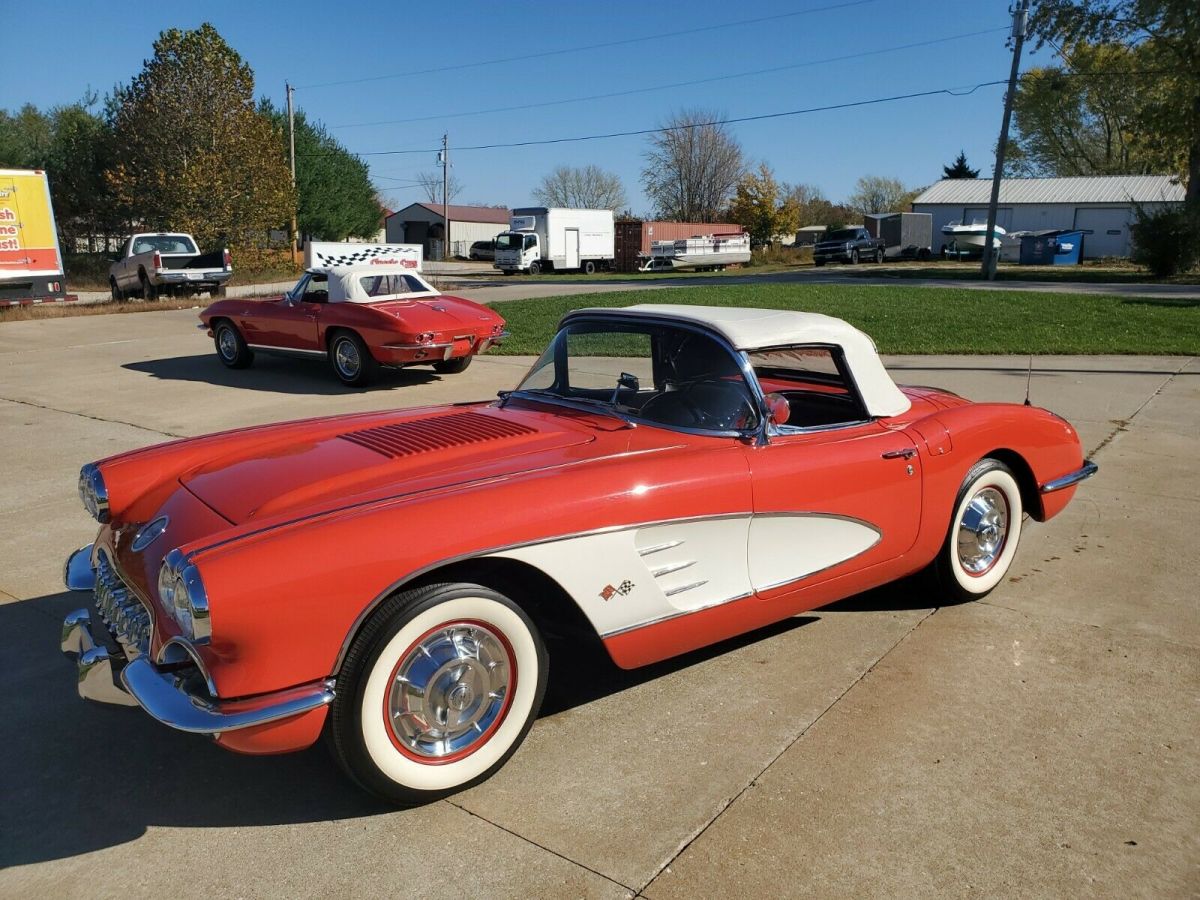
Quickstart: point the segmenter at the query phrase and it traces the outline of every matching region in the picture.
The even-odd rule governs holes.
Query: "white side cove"
[[[796,581],[858,556],[879,542],[882,533],[868,523],[835,515],[810,514],[753,516],[744,514],[643,525],[569,537],[497,552],[489,556],[525,561],[552,577],[573,597],[602,638],[749,596],[754,592]]]

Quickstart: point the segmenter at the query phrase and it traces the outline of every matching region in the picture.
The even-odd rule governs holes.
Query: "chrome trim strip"
[[[640,556],[645,556],[676,547],[686,542],[682,539],[678,539],[662,543],[638,550]]]
[[[1081,468],[1064,476],[1049,481],[1042,485],[1039,490],[1042,494],[1052,493],[1072,486],[1094,475],[1098,470],[1098,466],[1090,460],[1086,460]]]
[[[440,342],[434,343],[400,343],[384,344],[382,348],[393,350],[445,350],[453,347],[453,342]]]
[[[682,562],[665,565],[657,568],[651,569],[652,576],[656,578],[691,567],[696,564],[697,560],[688,560]]]
[[[295,354],[305,356],[310,356],[327,357],[327,351],[321,350],[309,350],[298,348],[277,347],[272,345],[254,344],[246,344],[250,349],[268,352],[286,354]]]
[[[215,734],[247,728],[291,717],[329,705],[335,697],[332,681],[323,681],[319,686],[303,686],[254,699],[260,705],[238,710],[229,710],[230,702],[214,702],[188,694],[178,686],[173,675],[158,672],[146,657],[141,657],[124,667],[121,673],[121,681],[132,696],[149,715],[165,725],[188,733]]]
[[[664,596],[671,597],[702,586],[708,583],[708,579],[704,579],[680,586],[664,591]]]
[[[699,607],[670,613],[661,617],[640,623],[622,627],[600,635],[601,639],[606,639],[685,616],[708,610],[737,601],[750,598],[752,593],[746,592]]]

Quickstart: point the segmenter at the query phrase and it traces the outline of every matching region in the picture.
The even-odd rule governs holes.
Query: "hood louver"
[[[338,437],[390,458],[405,457],[420,453],[511,438],[535,433],[535,429],[491,416],[467,412],[376,427],[342,434]]]

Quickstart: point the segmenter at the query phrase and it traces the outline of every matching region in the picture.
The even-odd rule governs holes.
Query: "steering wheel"
[[[686,384],[675,390],[658,394],[642,406],[641,413],[646,417],[663,423],[695,428],[719,430],[736,430],[744,427],[749,406],[742,390],[736,384],[722,381],[700,381]],[[701,397],[706,392],[716,396]]]

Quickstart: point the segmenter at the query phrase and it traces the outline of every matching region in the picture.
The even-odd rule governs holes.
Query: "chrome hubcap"
[[[218,334],[219,348],[222,356],[228,359],[233,359],[237,351],[237,346],[235,336],[229,328],[222,328]]]
[[[978,576],[990,570],[1002,553],[1006,542],[1009,512],[1007,500],[1001,491],[993,487],[986,487],[975,494],[968,503],[958,530],[957,545],[959,560],[962,567],[969,575]]]
[[[514,668],[509,648],[500,636],[481,624],[461,622],[439,627],[410,648],[395,669],[386,709],[388,723],[401,747],[419,757],[435,760],[468,754],[482,744],[502,719],[507,708]]]
[[[349,378],[357,374],[360,364],[359,354],[356,346],[350,340],[343,340],[338,342],[335,352],[336,365],[341,373]]]

